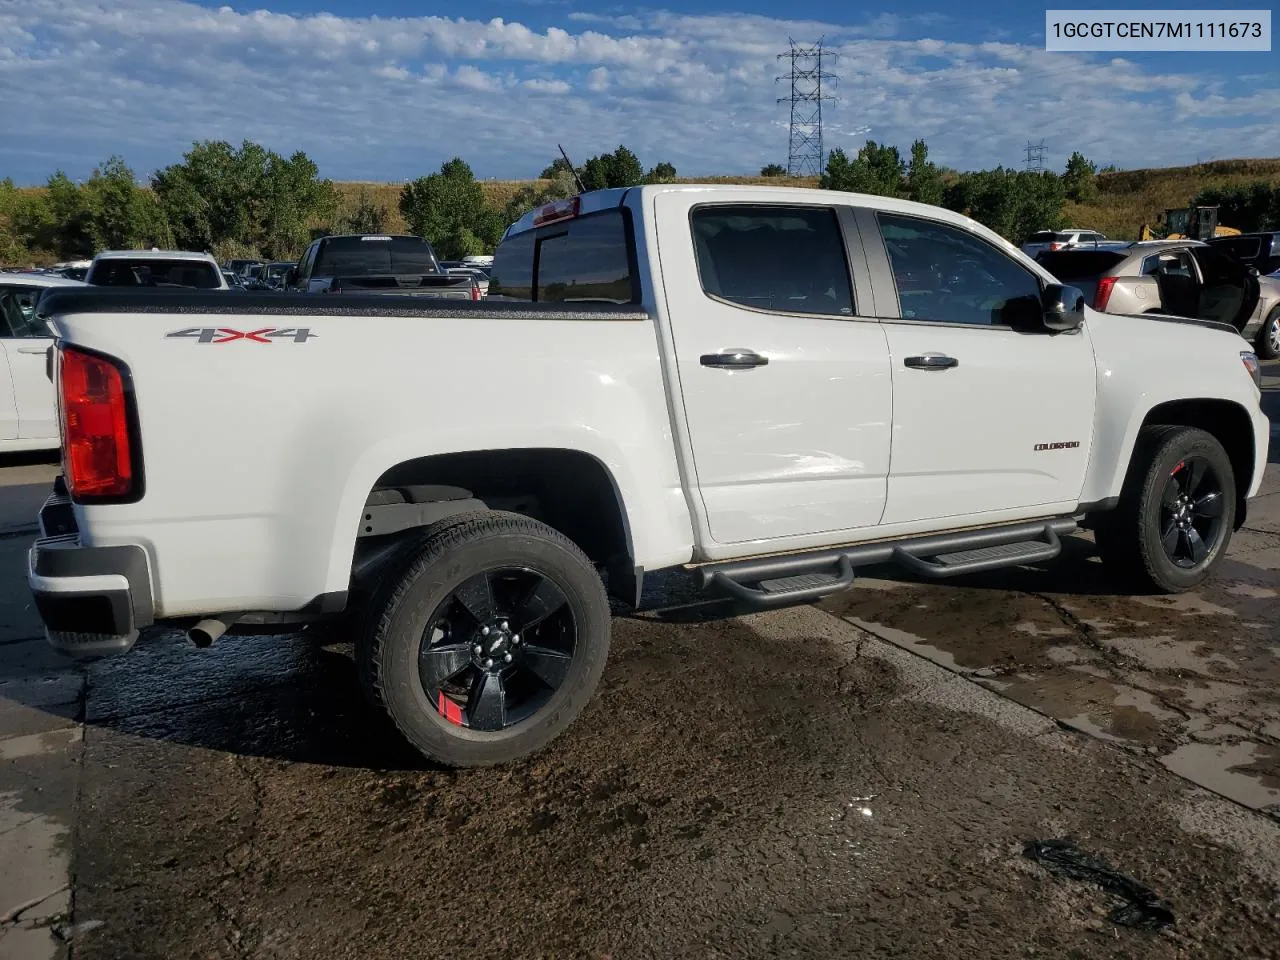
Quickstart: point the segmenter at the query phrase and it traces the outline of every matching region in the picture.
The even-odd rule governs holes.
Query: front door
[[[1086,329],[1054,335],[1034,327],[1040,315],[1040,280],[1010,255],[968,230],[922,217],[859,211],[864,238],[878,227],[881,244],[866,244],[878,301],[896,302],[896,317],[885,322],[893,374],[893,444],[884,525],[954,517],[958,525],[989,520],[1042,516],[1073,507],[1082,488],[1091,445],[1096,384],[1094,357]]]
[[[47,373],[47,352],[53,341],[49,331],[35,316],[35,303],[44,288],[19,285],[0,285],[0,334],[4,340],[18,420],[17,437],[23,440],[55,439],[58,435],[53,386]]]
[[[841,540],[840,532],[877,525],[884,507],[889,460],[891,385],[885,332],[862,305],[870,289],[855,289],[845,237],[854,227],[850,210],[822,204],[799,204],[699,203],[695,194],[660,194],[654,201],[661,261],[683,410],[705,525],[714,542],[726,544],[801,538],[804,542]],[[869,287],[860,251],[853,249],[865,285]]]

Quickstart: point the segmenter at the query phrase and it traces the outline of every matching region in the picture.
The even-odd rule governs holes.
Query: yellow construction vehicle
[[[1201,206],[1165,210],[1163,225],[1167,232],[1162,236],[1157,235],[1161,225],[1159,219],[1155,230],[1149,225],[1144,223],[1140,232],[1139,240],[1168,239],[1187,239],[1206,240],[1216,237],[1240,235],[1240,230],[1218,224],[1218,206]]]

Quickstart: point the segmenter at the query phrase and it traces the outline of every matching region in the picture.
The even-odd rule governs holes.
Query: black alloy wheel
[[[532,717],[565,682],[576,648],[579,626],[563,589],[548,576],[528,568],[501,568],[479,573],[464,581],[436,608],[419,645],[418,669],[422,687],[440,715],[450,722],[477,731],[499,731]]]
[[[1162,491],[1160,507],[1161,543],[1166,555],[1175,566],[1189,570],[1203,563],[1223,538],[1226,495],[1223,482],[1207,458],[1200,456],[1189,456],[1178,463],[1169,475]]]

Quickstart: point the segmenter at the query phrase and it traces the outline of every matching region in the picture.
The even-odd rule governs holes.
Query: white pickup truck
[[[1262,480],[1269,439],[1256,359],[1234,329],[1200,321],[1099,314],[1005,240],[965,217],[934,207],[876,197],[790,188],[666,185],[590,193],[538,209],[510,227],[495,256],[489,301],[452,303],[383,296],[227,295],[116,290],[54,292],[43,302],[58,338],[53,369],[60,401],[64,472],[40,515],[41,535],[29,553],[29,586],[57,649],[91,655],[125,651],[152,624],[180,625],[201,646],[223,633],[349,615],[363,683],[421,752],[452,766],[498,763],[536,750],[569,725],[590,697],[606,663],[611,613],[665,603],[660,581],[757,611],[807,601],[848,587],[860,566],[893,563],[914,577],[942,577],[1052,559],[1077,526],[1091,527],[1116,580],[1166,592],[1193,588],[1214,570]]]

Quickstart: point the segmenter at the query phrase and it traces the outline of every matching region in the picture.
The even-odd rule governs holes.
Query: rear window
[[[209,262],[200,260],[150,259],[140,258],[99,260],[92,268],[90,281],[93,285],[149,287],[180,287],[200,289],[217,289],[221,287],[221,277],[219,269]]]
[[[1250,238],[1239,238],[1219,239],[1212,241],[1212,246],[1237,259],[1252,259],[1258,257],[1262,251],[1260,238],[1254,237]]]
[[[1062,238],[1058,235],[1050,231],[1043,231],[1031,234],[1027,242],[1034,243],[1049,243]]]
[[[1111,269],[1127,258],[1128,254],[1099,250],[1066,250],[1045,252],[1036,257],[1037,262],[1060,280],[1082,279],[1095,277]]]
[[[502,242],[497,249],[490,275],[489,297],[548,302],[588,301],[622,303],[639,302],[630,249],[630,228],[623,211],[614,209],[592,214],[519,234]]]
[[[312,275],[327,277],[337,276],[346,277],[385,275],[432,274],[440,272],[433,252],[427,241],[416,237],[342,237],[328,238],[322,242]]]

